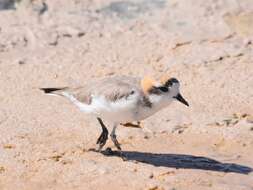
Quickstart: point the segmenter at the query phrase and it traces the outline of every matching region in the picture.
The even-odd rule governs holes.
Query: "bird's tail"
[[[62,95],[62,91],[67,88],[65,87],[61,88],[40,88],[40,90],[42,90],[45,94],[52,95]]]
[[[83,103],[82,103],[73,96],[69,91],[70,89],[68,87],[64,87],[62,88],[40,88],[40,90],[42,90],[45,94],[55,96],[61,96],[66,98],[76,105],[80,109],[85,112],[90,113],[94,110],[90,107],[90,106]]]

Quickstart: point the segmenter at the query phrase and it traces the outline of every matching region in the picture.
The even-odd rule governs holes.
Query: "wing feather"
[[[81,87],[75,88],[67,88],[62,91],[66,92],[74,97],[79,101],[86,104],[91,104],[92,100],[92,97],[97,96],[103,96],[107,99],[114,102],[124,98],[128,99],[127,98],[132,94],[133,94],[138,91],[140,92],[141,91],[140,86],[140,81],[142,81],[138,78],[123,76],[119,77],[115,76],[115,77],[106,78],[96,81],[90,83]]]

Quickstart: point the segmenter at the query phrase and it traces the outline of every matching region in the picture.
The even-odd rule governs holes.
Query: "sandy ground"
[[[159,190],[205,189],[230,190],[253,190],[253,104],[253,0],[238,1],[234,0],[144,0],[128,1],[76,0],[72,1],[62,0],[33,1],[25,0],[10,6],[4,0],[0,0],[0,7],[5,9],[0,11],[0,190],[39,190],[52,189],[56,190],[114,189]],[[163,75],[170,75],[178,78],[181,82],[181,91],[190,104],[188,108],[177,102],[142,122],[143,129],[120,127],[116,133],[129,160],[124,162],[117,156],[110,156],[88,151],[89,148],[93,148],[101,129],[96,120],[82,113],[75,107],[63,99],[44,95],[38,88],[59,86],[78,85],[99,77],[121,74],[139,76],[149,75],[158,78]],[[109,141],[106,146],[114,148]]]

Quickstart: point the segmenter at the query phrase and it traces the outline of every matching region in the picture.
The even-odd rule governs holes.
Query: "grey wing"
[[[139,78],[127,77],[122,76],[120,77],[112,77],[103,79],[93,82],[88,85],[81,87],[67,90],[70,94],[74,96],[77,100],[86,104],[90,104],[92,101],[92,97],[97,96],[103,96],[107,99],[111,101],[116,101],[123,98],[127,98],[131,95],[135,93],[140,93],[140,80]]]

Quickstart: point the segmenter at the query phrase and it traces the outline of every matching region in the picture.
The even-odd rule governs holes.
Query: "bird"
[[[99,145],[96,151],[101,152],[108,139],[108,130],[103,120],[110,121],[113,125],[110,135],[112,141],[119,152],[123,155],[121,147],[116,135],[116,128],[121,124],[141,121],[151,116],[157,112],[169,106],[172,101],[176,100],[189,107],[189,104],[183,97],[180,92],[180,84],[179,80],[173,77],[165,76],[162,77],[158,80],[148,76],[144,76],[143,78],[131,76],[118,76],[116,75],[92,80],[80,86],[76,87],[45,88],[40,88],[45,94],[65,97],[83,112],[90,115],[95,116],[102,129],[102,131],[96,142]]]

